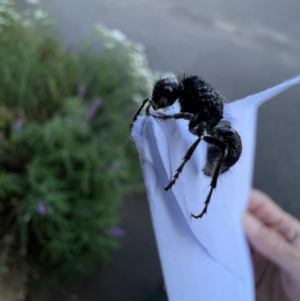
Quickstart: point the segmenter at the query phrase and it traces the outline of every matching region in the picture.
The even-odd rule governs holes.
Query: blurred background
[[[300,35],[299,2],[295,0],[281,1],[231,1],[159,0],[18,0],[14,3],[8,0],[0,0],[0,231],[0,274],[0,300],[9,301],[33,300],[38,301],[58,300],[100,301],[139,301],[164,300],[161,272],[137,155],[129,138],[129,123],[140,101],[150,95],[154,79],[166,71],[201,75],[231,101],[267,88],[300,73]],[[299,128],[300,124],[300,87],[295,87],[260,107],[258,119],[254,186],[266,192],[290,213],[300,218],[299,186],[300,150]]]

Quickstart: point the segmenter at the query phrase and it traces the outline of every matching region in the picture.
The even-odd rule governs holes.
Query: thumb
[[[249,213],[245,213],[244,218],[244,226],[246,235],[250,244],[257,252],[277,265],[287,272],[291,274],[299,273],[300,267],[300,253],[283,237],[275,230],[265,225],[255,217]]]

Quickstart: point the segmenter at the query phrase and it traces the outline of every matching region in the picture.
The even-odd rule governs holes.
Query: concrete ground
[[[296,0],[225,1],[209,0],[138,0],[41,0],[42,6],[50,10],[67,45],[75,46],[91,32],[95,23],[99,21],[112,28],[119,28],[131,39],[141,42],[145,45],[151,68],[155,70],[194,73],[202,75],[229,99],[233,100],[264,89],[300,73],[300,20],[299,16],[300,2]],[[260,108],[258,123],[258,137],[254,181],[254,186],[263,190],[278,201],[285,209],[300,218],[299,184],[300,180],[300,87],[295,87]],[[110,267],[93,274],[83,280],[81,288],[74,289],[78,294],[78,300],[89,301],[140,301],[149,296],[161,279],[158,260],[145,196],[143,195],[126,201],[124,227],[130,230],[123,247],[117,254]],[[141,218],[136,212],[143,214],[145,218]]]

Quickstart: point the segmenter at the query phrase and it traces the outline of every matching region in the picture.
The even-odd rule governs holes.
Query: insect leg
[[[193,114],[187,113],[176,113],[178,114],[171,115],[167,115],[161,114],[159,115],[149,114],[155,118],[162,120],[175,119],[181,119],[190,120],[193,116]]]
[[[175,183],[179,176],[179,175],[182,171],[184,167],[184,166],[191,157],[201,140],[201,137],[199,137],[192,145],[188,150],[186,154],[183,158],[183,162],[181,164],[177,169],[176,172],[173,177],[169,184],[165,187],[164,188],[166,191],[170,189]]]
[[[214,171],[210,185],[210,190],[208,194],[204,203],[204,208],[200,214],[198,215],[191,214],[192,217],[197,218],[202,218],[204,214],[206,214],[208,206],[210,202],[213,190],[214,189],[216,188],[217,184],[217,180],[220,173],[221,168],[223,161],[227,154],[227,148],[225,144],[219,140],[213,137],[208,136],[204,136],[203,140],[208,143],[217,146],[221,151],[221,155],[219,158]]]
[[[137,118],[139,114],[145,105],[150,99],[151,98],[148,98],[144,100],[141,106],[137,112],[136,113],[132,121],[130,126],[130,130],[132,130],[133,125]],[[149,112],[149,109],[148,110]]]

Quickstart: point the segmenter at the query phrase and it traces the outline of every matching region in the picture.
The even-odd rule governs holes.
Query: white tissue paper
[[[251,260],[247,242],[243,231],[242,216],[246,208],[252,181],[255,144],[256,120],[257,109],[261,104],[294,85],[300,83],[300,75],[271,88],[225,105],[224,119],[230,121],[233,128],[240,134],[243,145],[242,155],[237,163],[227,172],[219,176],[217,187],[213,192],[207,213],[200,219],[191,218],[191,213],[198,214],[202,211],[208,191],[211,178],[207,177],[202,173],[202,169],[205,164],[206,144],[203,140],[194,153],[190,161],[186,164],[175,185],[167,192],[163,189],[169,182],[190,146],[197,138],[188,131],[188,120],[172,120],[161,121],[152,117],[140,116],[134,124],[132,136],[138,151],[146,187],[149,204],[169,301],[255,301],[253,274]],[[180,111],[178,107],[169,108],[165,113],[170,114]]]

